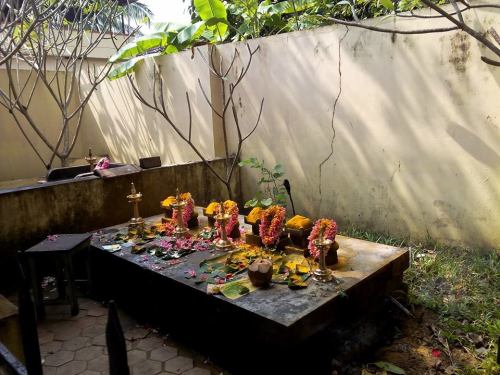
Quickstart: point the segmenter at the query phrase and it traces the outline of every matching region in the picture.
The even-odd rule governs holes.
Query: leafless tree
[[[254,56],[259,47],[253,49],[247,44],[248,59],[239,73],[235,71],[235,61],[241,53],[236,46],[233,56],[225,70],[222,57],[216,57],[216,46],[211,46],[209,56],[204,56],[201,51],[197,50],[206,63],[214,77],[220,81],[222,97],[221,103],[214,103],[207,94],[199,78],[198,80],[199,86],[214,115],[220,118],[220,124],[223,136],[225,157],[225,168],[224,173],[220,173],[211,165],[198,146],[193,142],[192,137],[193,124],[189,94],[186,92],[187,109],[189,116],[187,133],[182,131],[178,124],[173,119],[164,97],[164,82],[158,68],[154,64],[154,74],[152,99],[146,98],[139,89],[132,75],[128,75],[134,94],[143,104],[157,112],[165,119],[167,123],[196,154],[216,178],[225,185],[229,199],[233,198],[231,187],[231,182],[244,142],[253,134],[260,122],[264,104],[264,98],[261,99],[258,115],[252,128],[247,134],[243,134],[239,121],[237,109],[234,98],[236,89],[248,73]],[[228,116],[233,116],[236,133],[236,153],[232,154],[230,148],[229,141]]]
[[[65,2],[63,1],[55,1],[50,7],[42,6],[47,0],[0,0],[0,65],[2,65],[14,56],[25,43],[31,32],[33,32],[38,25],[50,19],[55,14],[60,11]]]
[[[99,65],[93,64],[87,59],[97,47],[106,39],[110,40],[119,48],[115,36],[111,31],[111,25],[118,9],[117,1],[69,0],[52,12],[50,17],[35,25],[30,32],[25,34],[25,40],[14,55],[4,61],[4,66],[8,79],[8,86],[0,89],[0,104],[8,110],[27,142],[47,169],[51,168],[56,157],[65,165],[74,147],[82,125],[82,117],[89,100],[99,84],[105,79],[112,64]],[[49,94],[49,99],[55,103],[59,111],[60,119],[58,126],[58,137],[51,140],[43,130],[45,119],[33,116],[32,103],[38,86],[44,87]],[[36,145],[32,138],[33,132],[42,142],[44,147],[48,148],[50,155],[47,159],[46,153]],[[48,14],[41,4],[40,13]],[[82,82],[86,82],[86,88],[82,91]],[[126,42],[126,38],[122,38],[120,45]],[[27,76],[20,74],[23,70],[27,72]]]

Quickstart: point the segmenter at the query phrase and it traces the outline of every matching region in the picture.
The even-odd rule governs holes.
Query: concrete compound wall
[[[130,185],[132,181],[143,196],[140,206],[140,213],[144,218],[161,213],[160,202],[169,195],[174,195],[176,187],[183,191],[190,191],[197,205],[205,206],[214,199],[219,200],[227,195],[225,186],[212,179],[204,163],[196,162],[146,170],[136,173],[104,179],[94,177],[73,181],[56,182],[8,190],[0,191],[0,290],[8,290],[16,279],[14,257],[17,251],[27,249],[45,238],[48,234],[69,233],[82,233],[126,222],[132,217],[132,208],[125,197],[130,193]],[[235,183],[231,186],[236,199],[240,199],[239,174],[236,170]],[[222,172],[224,160],[216,159],[209,162],[217,171]]]
[[[342,229],[351,224],[361,228],[420,239],[430,236],[445,243],[490,247],[500,247],[500,170],[499,95],[500,69],[481,63],[480,56],[485,52],[474,39],[460,32],[420,35],[403,35],[381,34],[359,29],[334,26],[252,40],[251,45],[260,47],[248,74],[237,92],[238,113],[244,132],[253,125],[261,98],[266,97],[261,125],[244,146],[242,158],[254,156],[264,159],[269,166],[281,161],[291,182],[297,211],[313,217],[335,217]],[[137,157],[159,154],[166,164],[198,159],[160,117],[135,99],[126,79],[103,83],[90,102],[85,124],[91,134],[81,149],[85,151],[93,139],[99,152],[108,153],[117,161],[137,163]],[[173,118],[185,131],[187,120],[185,92],[192,97],[194,139],[207,157],[220,156],[220,130],[196,83],[199,77],[211,97],[217,97],[219,91],[210,89],[210,72],[198,53],[186,52],[156,59],[166,83],[165,93]],[[486,30],[500,21],[499,11],[476,11],[467,13],[466,21],[477,29]],[[372,20],[379,26],[413,29],[429,26],[428,20],[414,19]],[[244,200],[255,194],[258,176],[250,170],[243,169],[241,186]],[[145,64],[136,75],[142,92],[151,96],[152,64]],[[245,45],[226,44],[217,47],[227,64],[236,46],[242,53],[236,62],[239,70],[245,60]],[[333,103],[340,92],[332,125]],[[448,22],[433,20],[431,28]],[[206,54],[208,49],[201,46],[200,51]],[[0,110],[2,124],[6,115]]]
[[[214,199],[219,200],[227,195],[225,186],[210,178],[208,170],[202,162],[196,162],[167,167],[154,168],[136,173],[104,179],[93,177],[72,181],[55,182],[42,185],[0,191],[0,266],[6,255],[13,255],[18,250],[23,250],[43,239],[49,234],[64,233],[78,233],[97,229],[125,222],[132,217],[132,209],[126,198],[130,191],[130,185],[132,181],[143,196],[140,210],[141,216],[146,217],[161,213],[160,202],[169,195],[175,195],[176,186],[182,191],[190,191],[197,205],[205,206]],[[216,159],[209,162],[216,170],[222,171],[224,160]],[[237,173],[233,187],[235,197],[240,198],[240,193]]]
[[[104,141],[112,158],[125,163],[138,163],[138,158],[159,155],[164,164],[170,165],[182,162],[199,160],[198,156],[181,140],[162,116],[156,113],[136,99],[127,78],[113,81],[104,81],[89,102],[90,112],[96,125],[99,129],[99,135]],[[189,94],[192,112],[192,141],[207,159],[215,157],[213,133],[210,108],[203,97],[198,85],[198,77],[202,83],[209,81],[209,69],[198,53],[194,54],[189,50],[175,55],[158,58],[156,62],[164,79],[164,96],[169,114],[172,120],[183,134],[188,135],[189,113],[187,109],[186,93]],[[138,89],[148,100],[152,101],[152,94],[153,63],[145,62],[136,75]],[[206,54],[207,47],[203,47],[199,50]],[[210,96],[210,86],[207,84],[207,92]]]
[[[238,91],[240,122],[247,132],[253,126],[261,98],[266,97],[262,123],[244,148],[242,158],[253,156],[264,159],[269,166],[282,162],[291,185],[297,211],[313,217],[334,217],[342,229],[352,225],[365,229],[421,239],[429,236],[442,242],[480,247],[500,247],[500,89],[500,69],[481,63],[480,57],[484,52],[475,40],[460,32],[413,36],[378,34],[365,30],[335,26],[253,40],[250,45],[260,47],[250,71]],[[466,19],[468,23],[484,30],[500,23],[500,12],[468,12]],[[246,168],[242,173],[242,187],[245,200],[253,196],[259,176]],[[414,29],[426,27],[426,20],[375,22],[380,26]],[[235,46],[223,45],[219,50],[227,62]],[[339,93],[334,120],[332,125],[333,105]],[[435,27],[446,23],[433,22]]]

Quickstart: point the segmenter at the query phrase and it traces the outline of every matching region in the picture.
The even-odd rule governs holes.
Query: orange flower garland
[[[259,234],[263,244],[266,246],[269,246],[274,244],[278,241],[284,221],[285,217],[285,208],[280,206],[275,205],[270,207],[261,213],[261,222],[259,226]]]

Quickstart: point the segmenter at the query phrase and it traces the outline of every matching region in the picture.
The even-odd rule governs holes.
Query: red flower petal
[[[433,348],[432,351],[432,356],[438,358],[440,357],[442,353],[439,349]]]

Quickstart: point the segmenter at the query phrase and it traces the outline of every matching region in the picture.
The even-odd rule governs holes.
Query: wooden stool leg
[[[74,279],[74,275],[72,262],[72,258],[70,254],[64,256],[66,277],[68,284],[68,293],[70,301],[71,307],[71,315],[74,316],[79,313],[79,308],[77,299]]]
[[[65,276],[65,272],[64,270],[65,266],[64,262],[63,262],[58,258],[56,262],[56,282],[58,293],[58,299],[63,300],[66,298],[66,288],[64,280]]]
[[[92,292],[92,279],[91,260],[91,251],[90,247],[86,249],[87,254],[86,255],[87,278],[87,295],[89,295],[90,296]]]
[[[36,311],[38,319],[42,319],[45,317],[45,313],[43,293],[41,285],[41,281],[39,276],[40,274],[36,267],[36,263],[34,257],[29,257],[29,265],[31,277],[33,288],[33,292],[35,303]]]

